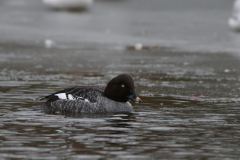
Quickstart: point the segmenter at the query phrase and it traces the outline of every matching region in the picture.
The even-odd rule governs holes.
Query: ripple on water
[[[0,114],[0,158],[39,159],[182,159],[193,159],[197,157],[201,159],[215,158],[219,159],[226,158],[235,158],[239,157],[240,150],[238,141],[240,137],[239,125],[239,99],[225,94],[226,88],[224,87],[236,88],[237,78],[226,78],[220,77],[221,81],[217,84],[216,75],[215,71],[210,69],[204,74],[204,70],[198,70],[196,74],[192,73],[188,70],[181,69],[175,70],[176,65],[135,65],[144,71],[152,67],[156,69],[151,71],[151,75],[135,75],[137,88],[144,103],[137,104],[133,104],[136,113],[129,114],[87,115],[81,115],[68,113],[64,115],[54,115],[48,114],[38,111],[32,111],[29,107],[38,105],[43,102],[33,101],[34,98],[38,97],[62,88],[62,86],[67,86],[96,84],[103,85],[115,74],[110,72],[108,77],[104,77],[100,74],[87,75],[74,73],[46,73],[41,75],[28,72],[23,72],[4,70],[0,72],[0,83],[2,91]],[[127,68],[132,66],[126,64],[118,67]],[[232,90],[232,94],[237,96],[237,90]],[[158,69],[165,69],[165,73],[161,73]],[[210,94],[207,93],[213,93],[208,96],[194,96]],[[208,90],[220,89],[214,92]],[[218,96],[220,91],[225,92]]]

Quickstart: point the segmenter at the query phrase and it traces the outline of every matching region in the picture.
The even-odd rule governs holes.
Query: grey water
[[[0,125],[0,159],[110,159],[239,159],[240,155],[240,107],[240,64],[238,34],[231,31],[227,25],[227,19],[231,12],[232,1],[218,0],[207,1],[187,0],[152,0],[148,1],[140,0],[98,0],[89,10],[82,12],[56,11],[51,10],[42,5],[41,1],[33,0],[5,0],[0,2]],[[134,78],[136,90],[143,102],[138,104],[132,102],[134,113],[102,114],[77,114],[73,113],[59,114],[50,114],[40,111],[35,111],[30,108],[45,103],[34,99],[64,88],[81,85],[95,85],[104,87],[111,78],[122,73],[130,73]],[[125,47],[140,43],[144,45],[159,45],[157,49],[130,50]],[[45,45],[46,39],[54,42],[51,46]]]
[[[142,43],[148,45],[156,45],[176,48],[179,50],[217,52],[230,52],[239,53],[239,48],[240,34],[233,33],[228,26],[228,19],[232,13],[233,0],[164,0],[96,0],[94,4],[88,11],[80,13],[76,12],[58,11],[54,11],[47,8],[42,4],[41,0],[3,0],[0,2],[1,36],[0,42],[14,42],[40,45],[47,39],[53,40],[61,44],[67,44],[71,46],[75,46],[81,44],[89,43],[97,45],[108,45],[112,47],[122,47],[129,44]]]

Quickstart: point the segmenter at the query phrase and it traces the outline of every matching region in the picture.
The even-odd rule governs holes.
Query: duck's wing
[[[61,90],[52,94],[51,94],[47,96],[37,98],[41,100],[47,99],[49,103],[50,102],[51,102],[62,99],[63,100],[74,100],[81,99],[87,102],[93,102],[93,103],[97,101],[97,97],[99,96],[103,96],[104,95],[103,88],[99,87],[95,87],[81,86],[77,86],[79,87],[66,88],[68,89]]]

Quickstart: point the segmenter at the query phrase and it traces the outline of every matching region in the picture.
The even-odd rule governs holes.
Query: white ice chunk
[[[228,23],[229,25],[233,30],[240,31],[240,0],[235,0],[234,4],[233,5],[233,10],[232,17],[230,17]]]
[[[144,46],[140,43],[136,43],[134,46],[135,50],[141,50],[143,47]]]
[[[82,8],[86,8],[93,4],[93,1],[95,0],[42,0],[44,4],[48,5],[49,7],[63,9],[69,9]]]
[[[56,46],[56,42],[52,41],[54,40],[46,39],[45,42],[45,46],[46,48],[50,48],[54,46],[55,44]]]

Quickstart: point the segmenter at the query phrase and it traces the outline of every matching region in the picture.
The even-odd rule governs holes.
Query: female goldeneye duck
[[[44,97],[40,97],[40,100],[47,99],[47,102],[41,106],[43,109],[55,112],[67,111],[81,113],[100,113],[123,112],[133,112],[133,106],[127,101],[130,100],[137,102],[141,102],[141,100],[136,94],[134,86],[134,82],[131,76],[127,74],[121,74],[109,81],[105,89],[98,87],[92,87],[82,86],[65,89]]]
[[[59,9],[82,9],[87,8],[92,4],[94,0],[42,0],[44,4],[52,8]]]
[[[232,17],[229,18],[228,23],[231,28],[236,31],[240,31],[240,0],[235,0],[233,7],[233,12]]]

